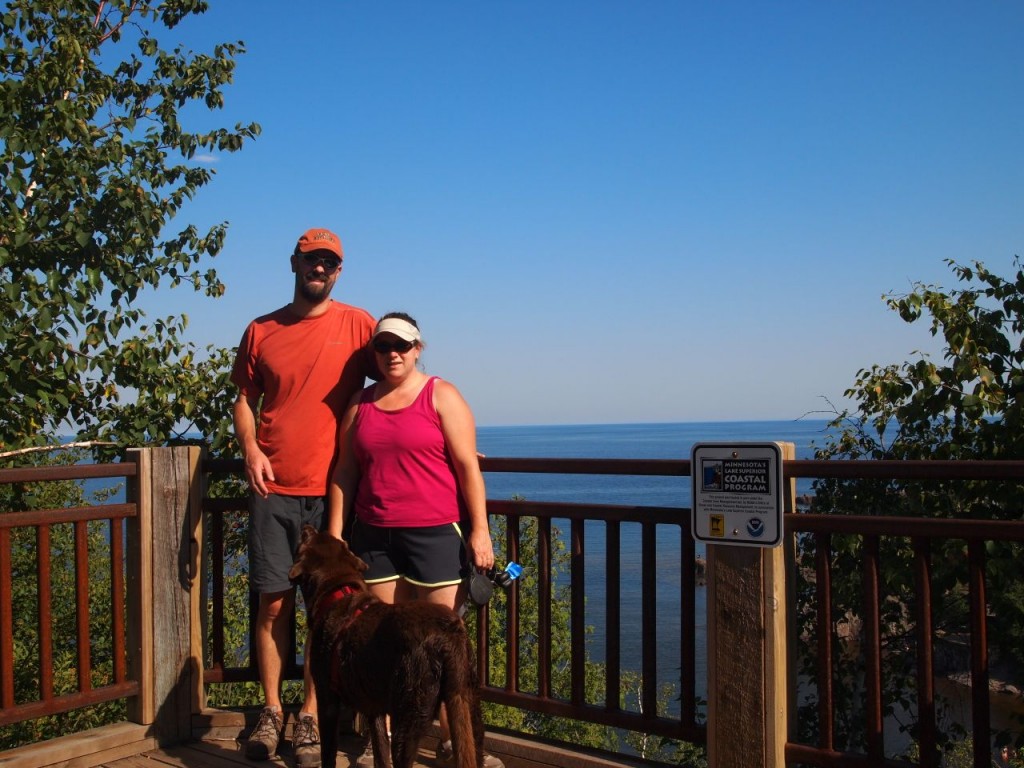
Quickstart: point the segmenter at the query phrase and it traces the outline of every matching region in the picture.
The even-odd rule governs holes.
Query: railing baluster
[[[879,540],[877,536],[865,536],[863,542],[863,611],[863,639],[865,654],[865,733],[867,754],[870,759],[879,761],[883,758],[884,748],[883,736],[881,646],[880,590],[879,567]]]
[[[12,568],[11,537],[9,528],[0,528],[0,708],[7,709],[14,706],[13,639],[12,586]]]
[[[519,640],[521,629],[519,617],[519,591],[518,582],[514,582],[512,587],[507,591],[506,608],[506,677],[505,688],[509,691],[519,691]],[[520,518],[516,516],[508,516],[506,524],[506,544],[508,551],[508,559],[512,562],[518,562],[519,558],[520,538]]]
[[[916,600],[915,613],[917,652],[917,696],[919,740],[921,768],[937,768],[939,761],[937,745],[936,713],[934,695],[933,627],[932,608],[931,559],[930,541],[916,536],[912,541],[914,556],[914,569]]]
[[[551,688],[552,658],[551,651],[552,635],[551,628],[552,592],[551,566],[552,558],[551,542],[552,532],[550,518],[546,518],[538,521],[538,618],[538,696],[542,698],[551,698]]]
[[[476,659],[478,675],[481,685],[485,686],[492,685],[488,660],[490,655],[489,631],[490,619],[489,606],[481,606],[476,613],[476,643],[477,655]],[[508,679],[505,686],[509,684]]]
[[[225,579],[224,512],[220,509],[210,512],[210,524],[207,528],[211,551],[211,579],[212,593],[211,598],[210,647],[212,667],[223,670],[225,661],[225,639],[224,635],[225,619],[224,599]]]
[[[585,599],[585,547],[584,520],[573,518],[570,524],[571,553],[570,562],[571,600],[570,632],[571,654],[570,662],[571,672],[571,688],[570,695],[572,703],[578,706],[585,702],[585,679],[586,661],[585,646],[586,642]]]
[[[110,521],[111,559],[110,565],[111,573],[112,636],[111,641],[112,653],[113,679],[115,683],[122,683],[127,679],[125,600],[125,580],[124,521],[120,517]]]
[[[621,685],[621,662],[620,645],[621,623],[621,533],[619,521],[607,521],[605,531],[606,573],[605,611],[606,615],[605,640],[605,705],[608,710],[617,711],[621,709],[620,689]]]
[[[91,690],[91,652],[89,594],[88,522],[80,521],[74,523],[76,614],[77,636],[78,691],[87,692]]]
[[[985,543],[977,539],[969,539],[968,544],[969,591],[971,643],[972,726],[974,737],[974,763],[976,768],[984,768],[990,764],[990,738],[989,662],[986,619],[987,605],[985,578]]]
[[[38,620],[38,662],[40,666],[39,673],[39,696],[42,701],[49,701],[54,697],[53,682],[52,600],[50,536],[50,526],[43,525],[38,528],[36,533],[37,563],[36,573],[38,596],[37,601],[39,613]]]
[[[681,570],[680,607],[680,674],[681,722],[692,723],[697,720],[696,687],[696,551],[695,541],[690,530],[689,518],[679,527],[681,556],[679,566]]]
[[[831,536],[827,533],[815,533],[814,537],[815,543],[815,582],[817,617],[817,669],[819,746],[824,750],[834,750],[834,703],[832,670],[833,666],[833,630],[831,582]]]
[[[644,719],[652,719],[657,717],[658,678],[657,673],[657,581],[656,528],[654,523],[644,521],[641,528],[642,618],[643,635],[642,642],[642,705]]]

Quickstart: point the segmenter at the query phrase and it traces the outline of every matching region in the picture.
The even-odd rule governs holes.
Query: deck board
[[[164,765],[170,768],[238,768],[242,766],[249,768],[293,768],[294,764],[289,743],[285,742],[277,756],[271,760],[258,762],[249,760],[244,756],[242,744],[234,740],[222,741],[197,741],[171,747],[152,749],[139,755],[111,761],[104,764],[106,768],[159,768]],[[361,755],[364,747],[364,739],[354,735],[340,739],[337,763],[337,768],[354,768],[356,759]],[[432,749],[422,749],[415,764],[416,768],[438,768]]]

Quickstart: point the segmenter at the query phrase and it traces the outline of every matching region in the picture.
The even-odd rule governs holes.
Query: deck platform
[[[279,755],[270,761],[254,762],[244,757],[244,741],[239,737],[205,737],[170,746],[160,746],[145,726],[122,723],[0,753],[0,768],[294,768],[288,739],[283,742]],[[501,759],[507,768],[649,768],[657,763],[628,757],[550,744],[522,737],[488,732],[485,745],[488,751]],[[337,768],[353,768],[364,747],[364,737],[349,733],[340,735]],[[443,768],[434,755],[435,736],[423,740],[415,768]]]

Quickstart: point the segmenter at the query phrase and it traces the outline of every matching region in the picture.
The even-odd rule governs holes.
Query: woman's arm
[[[328,491],[326,531],[333,536],[340,539],[345,522],[352,513],[359,476],[359,468],[352,449],[352,437],[354,430],[361,392],[356,392],[345,411],[339,424],[338,441],[338,454]]]
[[[460,491],[470,516],[470,529],[467,545],[469,557],[476,568],[486,570],[492,567],[495,561],[492,541],[490,536],[486,506],[486,492],[476,447],[475,423],[471,410],[456,388],[451,383],[438,379],[434,388],[434,405],[440,417],[442,430],[455,471]]]

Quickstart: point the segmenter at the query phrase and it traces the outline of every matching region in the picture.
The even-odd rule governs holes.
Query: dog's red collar
[[[357,592],[355,588],[350,585],[345,585],[324,596],[319,607],[320,610],[327,610],[335,603]]]
[[[345,585],[322,597],[317,605],[317,614],[322,615],[328,611],[334,604],[349,596],[361,591],[350,585]],[[362,612],[362,607],[359,607],[349,619],[353,619]]]

